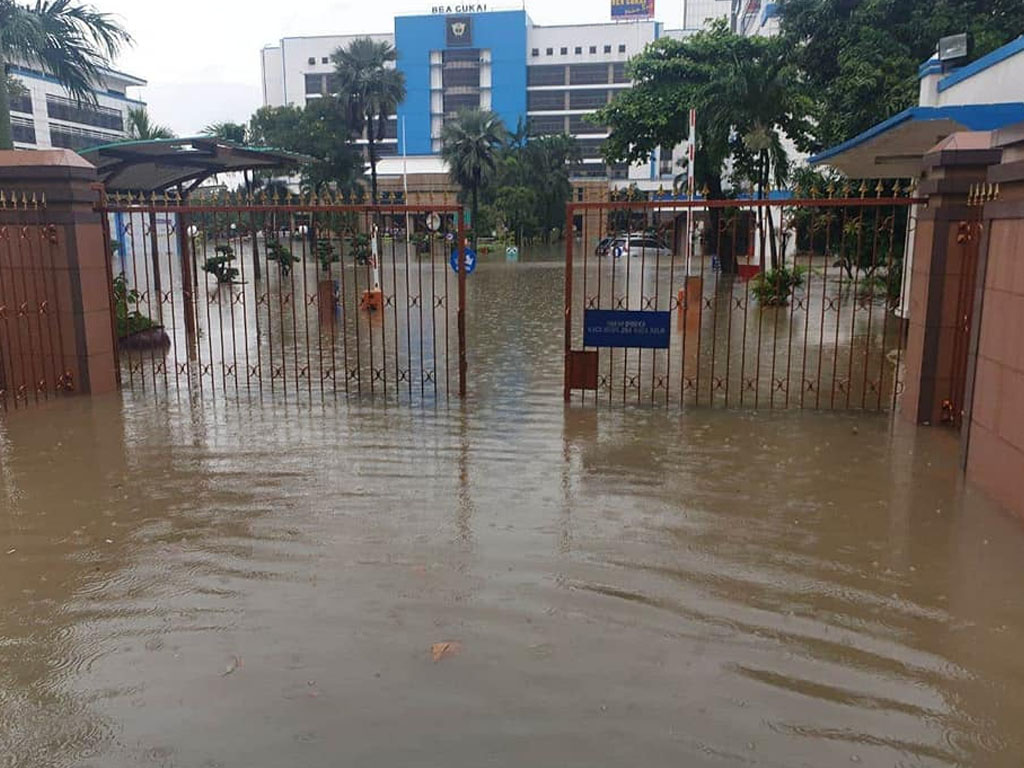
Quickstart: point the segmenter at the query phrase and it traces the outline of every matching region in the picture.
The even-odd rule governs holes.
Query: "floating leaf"
[[[431,648],[433,662],[437,663],[446,658],[459,654],[462,650],[462,643],[452,641],[433,644]]]

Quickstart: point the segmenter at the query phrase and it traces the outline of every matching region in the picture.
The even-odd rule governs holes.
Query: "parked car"
[[[671,257],[673,253],[671,248],[656,236],[643,233],[631,233],[625,236],[616,237],[609,243],[607,252],[617,258],[622,256],[651,258],[664,257]]]
[[[611,243],[616,239],[615,236],[606,236],[600,240],[595,249],[595,255],[600,256],[608,255]]]

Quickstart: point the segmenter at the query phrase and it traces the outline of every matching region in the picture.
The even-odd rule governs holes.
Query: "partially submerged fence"
[[[570,203],[566,225],[581,236],[567,241],[565,300],[565,399],[591,403],[776,408],[891,410],[902,385],[903,323],[897,312],[902,292],[904,256],[911,248],[915,199],[896,182],[838,189],[798,191],[792,199]]]
[[[65,337],[65,325],[60,318],[71,315],[69,277],[65,252],[61,247],[58,228],[51,222],[46,197],[41,195],[2,191],[0,195],[0,410],[18,409],[48,400],[75,389],[75,375],[65,364],[65,347],[74,341]]]
[[[349,205],[332,198],[243,199],[236,196],[203,201],[185,201],[172,197],[111,196],[101,202],[114,269],[114,294],[122,387],[138,392],[206,397],[236,397],[311,400],[361,396],[404,401],[440,401],[465,394],[465,277],[460,208],[452,206]]]

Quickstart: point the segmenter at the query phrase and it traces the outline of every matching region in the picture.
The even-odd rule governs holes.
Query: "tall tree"
[[[385,137],[388,119],[394,114],[406,95],[405,75],[395,67],[398,51],[388,41],[376,42],[366,36],[352,41],[347,48],[339,48],[332,56],[336,75],[337,95],[348,114],[348,125],[356,136],[366,136],[371,176],[371,195],[374,203],[378,203],[377,164],[377,143]]]
[[[154,140],[175,138],[175,134],[167,127],[153,122],[146,106],[142,106],[129,109],[127,124],[127,135],[130,140]]]
[[[448,165],[450,177],[470,196],[473,228],[478,226],[480,192],[495,174],[500,153],[508,135],[507,129],[499,116],[495,112],[478,110],[465,110],[458,113],[455,119],[446,123],[442,131],[442,157]]]
[[[697,151],[694,172],[697,188],[706,187],[713,197],[723,196],[723,179],[731,164],[762,195],[771,182],[781,187],[790,168],[783,137],[805,144],[813,105],[790,59],[784,40],[742,37],[730,32],[722,20],[685,40],[661,39],[629,62],[635,87],[620,93],[592,119],[610,126],[611,135],[603,150],[608,161],[645,162],[658,146],[673,147],[688,138],[690,108],[697,110]],[[718,222],[716,208],[711,213],[713,232]]]
[[[346,110],[338,101],[331,99],[315,99],[304,108],[294,106],[261,108],[253,116],[249,124],[248,138],[251,143],[299,153],[313,158],[314,162],[304,165],[301,171],[302,185],[311,192],[322,193],[331,187],[340,192],[353,192],[360,188],[362,169],[361,156],[349,141],[350,133]]]
[[[817,105],[813,138],[804,148],[813,151],[833,145],[858,134],[917,102],[919,65],[932,56],[941,37],[968,31],[973,39],[971,58],[978,58],[1024,33],[1024,4],[1017,0],[812,0],[781,0],[779,6],[782,35],[803,78],[815,95]]]
[[[12,64],[23,63],[37,67],[58,80],[73,98],[86,103],[95,103],[96,99],[93,89],[98,81],[100,72],[124,45],[131,42],[131,37],[109,14],[98,12],[93,7],[68,0],[36,0],[35,4],[23,6],[12,0],[0,0],[0,69]],[[10,95],[6,78],[0,78],[0,149],[13,149],[13,140],[10,115]]]

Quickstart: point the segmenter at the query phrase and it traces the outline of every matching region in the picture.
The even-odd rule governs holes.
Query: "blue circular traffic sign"
[[[613,257],[617,259],[622,257],[624,254],[624,249],[620,246],[616,246],[612,251]]]
[[[472,274],[475,270],[477,263],[477,255],[474,249],[469,248],[465,248],[465,266],[467,275]],[[459,256],[458,249],[454,249],[452,253],[450,261],[450,265],[453,271],[458,273],[459,269]]]

